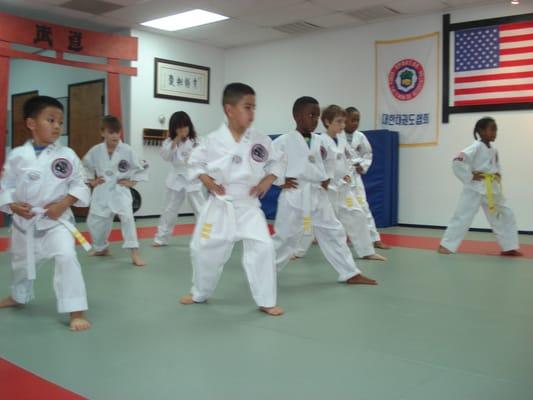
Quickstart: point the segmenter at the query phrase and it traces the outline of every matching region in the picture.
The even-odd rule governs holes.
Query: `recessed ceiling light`
[[[169,31],[175,31],[189,28],[228,19],[228,17],[218,14],[199,9],[196,9],[189,11],[161,18],[141,23],[141,25],[152,27],[158,29]]]
[[[511,0],[511,4],[514,5],[519,5],[520,3],[520,1],[518,0]]]

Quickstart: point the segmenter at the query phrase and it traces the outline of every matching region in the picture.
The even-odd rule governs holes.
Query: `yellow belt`
[[[496,212],[496,206],[494,200],[494,196],[493,183],[495,182],[499,184],[501,179],[499,175],[492,173],[482,173],[482,177],[483,177],[486,189],[487,200],[488,204],[488,210],[490,214]]]

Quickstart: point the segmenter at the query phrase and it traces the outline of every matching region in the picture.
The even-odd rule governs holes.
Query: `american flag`
[[[458,106],[507,104],[533,102],[533,21],[459,30],[455,31],[454,44],[453,105]]]

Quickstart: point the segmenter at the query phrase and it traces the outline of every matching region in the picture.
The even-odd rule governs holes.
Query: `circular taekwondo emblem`
[[[268,152],[266,148],[261,144],[254,144],[251,150],[251,155],[253,160],[257,162],[263,162],[267,161],[268,157]]]
[[[62,179],[68,178],[72,173],[73,169],[73,167],[69,160],[68,160],[64,158],[59,158],[55,160],[54,160],[51,167],[54,175],[59,178]]]
[[[124,160],[120,160],[118,164],[118,168],[119,172],[124,173],[126,172],[130,169],[130,165],[128,161],[123,159]]]
[[[414,99],[423,89],[425,81],[425,74],[423,66],[418,61],[411,59],[405,59],[396,63],[389,72],[388,78],[388,82],[391,92],[395,98],[401,101],[408,101]]]

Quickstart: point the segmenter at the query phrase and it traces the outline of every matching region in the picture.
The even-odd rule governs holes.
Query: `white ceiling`
[[[392,18],[435,12],[443,12],[462,7],[508,2],[507,0],[351,0],[164,0],[98,0],[123,7],[116,10],[97,15],[62,7],[70,0],[0,0],[0,11],[12,13],[30,18],[46,20],[50,22],[90,29],[109,31],[118,31],[128,28],[133,28],[155,32],[218,47],[227,48],[285,38],[291,35],[275,28],[282,25],[305,21],[319,27],[314,29],[335,29],[360,25],[381,19]],[[212,24],[171,33],[140,26],[141,22],[189,10],[199,8],[229,16],[230,19]],[[75,0],[79,3],[96,3],[91,0]],[[369,18],[369,14],[383,16]]]

